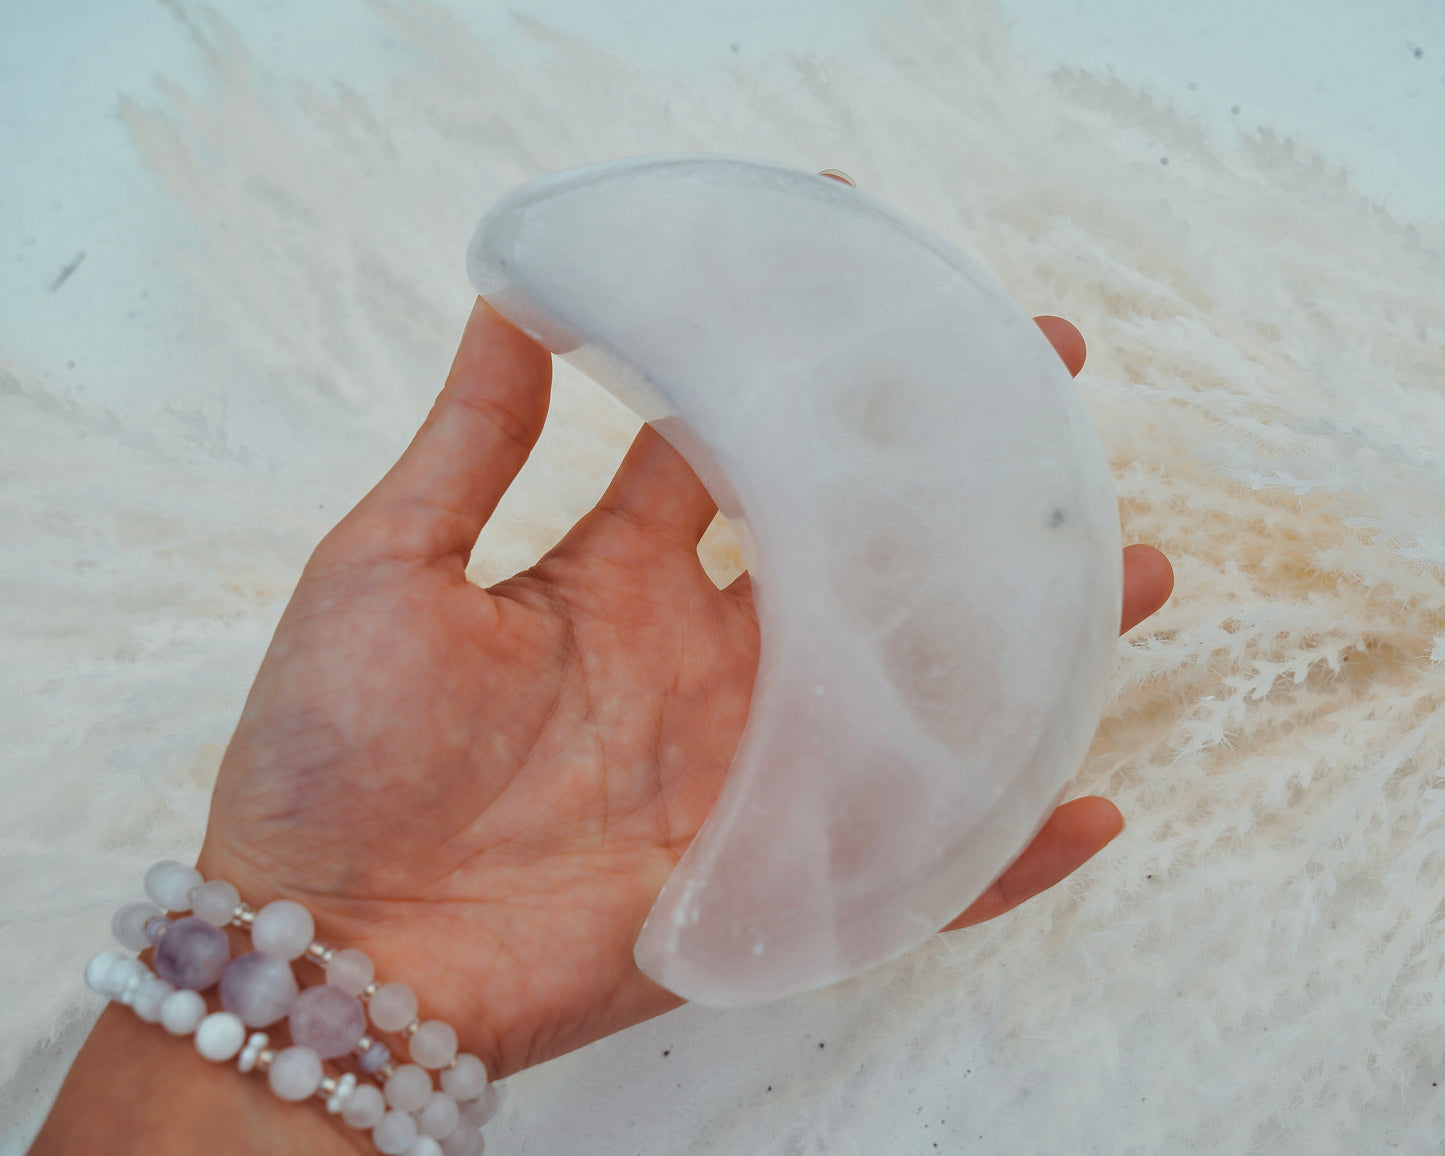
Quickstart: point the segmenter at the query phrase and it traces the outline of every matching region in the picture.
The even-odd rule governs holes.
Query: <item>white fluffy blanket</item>
[[[1068,883],[992,924],[940,938],[901,962],[835,990],[752,1013],[686,1009],[515,1078],[488,1145],[492,1153],[1092,1153],[1437,1151],[1445,1121],[1445,716],[1445,345],[1445,236],[1403,227],[1316,159],[1266,134],[1224,154],[1187,123],[1112,83],[1085,75],[1034,76],[1017,61],[988,10],[936,0],[880,26],[873,66],[797,62],[791,74],[736,72],[725,83],[646,80],[595,49],[533,29],[550,63],[525,68],[499,60],[441,13],[379,6],[411,64],[381,100],[268,75],[264,55],[200,11],[191,17],[209,84],[122,109],[136,145],[186,223],[156,260],[184,315],[157,342],[155,379],[118,364],[108,400],[79,400],[49,377],[0,360],[0,735],[0,993],[0,1115],[18,1147],[97,1008],[79,973],[149,860],[195,852],[218,759],[274,623],[311,545],[389,464],[430,404],[471,301],[460,260],[473,221],[503,191],[540,173],[627,154],[705,150],[850,171],[861,184],[982,258],[1027,309],[1072,317],[1090,339],[1080,384],[1116,473],[1126,538],[1160,545],[1175,562],[1178,591],[1164,612],[1120,644],[1113,696],[1076,790],[1113,797],[1129,819],[1126,833]],[[564,366],[544,441],[477,552],[472,576],[486,582],[534,560],[598,494],[637,423]]]

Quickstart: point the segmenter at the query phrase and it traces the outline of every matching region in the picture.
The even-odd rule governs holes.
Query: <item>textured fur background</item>
[[[219,757],[271,630],[310,547],[395,458],[438,388],[471,300],[460,258],[474,220],[500,193],[537,174],[613,157],[674,150],[734,153],[816,168],[834,166],[983,259],[1026,308],[1075,319],[1091,345],[1081,388],[1116,470],[1126,538],[1161,546],[1178,573],[1172,604],[1120,645],[1113,699],[1075,790],[1112,796],[1129,819],[1125,834],[1071,881],[997,922],[941,938],[900,963],[828,992],[753,1013],[681,1011],[513,1079],[490,1153],[1437,1152],[1445,1123],[1445,715],[1445,235],[1403,227],[1316,159],[1266,134],[1225,155],[1184,121],[1111,83],[1077,73],[1040,78],[1018,64],[988,9],[939,1],[879,26],[877,67],[799,62],[789,74],[736,71],[725,85],[644,79],[597,50],[530,26],[549,54],[543,68],[505,64],[439,11],[378,6],[414,64],[380,102],[268,75],[263,56],[203,9],[186,10],[210,82],[122,110],[136,146],[186,221],[157,260],[189,300],[181,378],[123,382],[106,404],[83,400],[18,364],[0,362],[0,799],[0,1114],[18,1148],[98,1008],[79,972],[150,860],[195,853]],[[544,441],[476,552],[472,577],[487,583],[533,561],[599,494],[637,423],[562,365]],[[706,547],[719,572],[737,565],[721,532]]]

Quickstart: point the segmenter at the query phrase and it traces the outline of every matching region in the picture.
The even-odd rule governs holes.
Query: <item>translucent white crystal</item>
[[[681,450],[744,540],[760,614],[762,653],[746,731],[714,810],[662,891],[635,948],[639,966],[683,997],[718,1006],[755,1003],[840,980],[918,944],[966,907],[1025,846],[1080,763],[1098,720],[1120,620],[1121,578],[1118,517],[1106,461],[1061,361],[1030,319],[982,269],[939,238],[857,189],[790,168],[712,156],[623,161],[536,180],[509,195],[480,223],[467,257],[473,284],[495,309],[604,384]]]

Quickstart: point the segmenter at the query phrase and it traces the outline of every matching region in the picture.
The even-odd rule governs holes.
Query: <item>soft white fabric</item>
[[[98,1004],[80,975],[151,860],[195,853],[219,756],[276,619],[311,545],[387,466],[425,413],[469,306],[461,252],[478,213],[521,179],[573,165],[642,152],[715,151],[848,171],[863,185],[980,256],[1028,309],[1072,317],[1090,340],[1081,386],[1116,472],[1127,539],[1159,544],[1174,560],[1179,586],[1170,607],[1121,644],[1113,700],[1076,790],[1110,795],[1130,820],[1124,835],[1069,883],[992,924],[941,938],[901,962],[830,992],[749,1013],[684,1010],[517,1077],[487,1140],[493,1153],[1166,1152],[1435,1151],[1445,1115],[1445,935],[1439,903],[1445,878],[1444,720],[1434,714],[1445,687],[1445,235],[1403,227],[1316,159],[1267,134],[1226,155],[1166,110],[1089,75],[1034,76],[1016,62],[990,13],[938,0],[879,28],[877,70],[800,62],[791,77],[737,74],[728,88],[647,82],[586,45],[555,39],[549,66],[512,68],[439,14],[382,8],[416,63],[383,102],[280,84],[225,27],[194,17],[214,72],[209,89],[123,107],[137,146],[192,224],[160,258],[190,296],[191,374],[139,384],[111,406],[84,403],[18,364],[0,366],[0,581],[3,893],[0,897],[0,1119],[16,1120],[51,1092]],[[564,367],[544,441],[481,543],[471,574],[484,583],[529,563],[598,495],[636,425],[627,413]],[[712,538],[712,564],[737,565],[723,537]]]

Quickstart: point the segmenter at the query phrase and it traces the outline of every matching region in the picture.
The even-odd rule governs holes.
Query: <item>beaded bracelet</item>
[[[222,880],[204,881],[198,871],[167,859],[149,868],[144,887],[151,900],[126,904],[114,916],[111,929],[122,945],[136,952],[153,946],[154,971],[138,958],[108,951],[89,961],[85,980],[96,993],[131,1007],[143,1021],[160,1023],[171,1035],[192,1036],[198,1053],[215,1063],[236,1060],[239,1072],[265,1072],[273,1094],[289,1102],[321,1097],[328,1111],[355,1129],[370,1129],[373,1142],[384,1156],[479,1156],[485,1146],[479,1129],[495,1114],[499,1098],[479,1057],[457,1053],[457,1032],[442,1020],[420,1021],[417,998],[409,985],[377,982],[371,958],[357,949],[334,949],[315,939],[313,916],[300,903],[281,899],[256,910],[243,902],[235,886]],[[367,1034],[367,1016],[376,1029],[402,1037],[412,1062],[394,1066],[390,1047]],[[302,989],[290,964],[301,957],[324,969],[326,982]],[[227,924],[249,932],[254,950],[232,959]],[[286,1018],[293,1044],[277,1051],[261,1028],[270,1027]],[[322,1061],[353,1057],[358,1072],[328,1073]],[[218,984],[222,1011],[209,1013],[201,993]],[[433,1088],[431,1071],[439,1071],[441,1090]],[[172,920],[165,913],[192,913]]]

